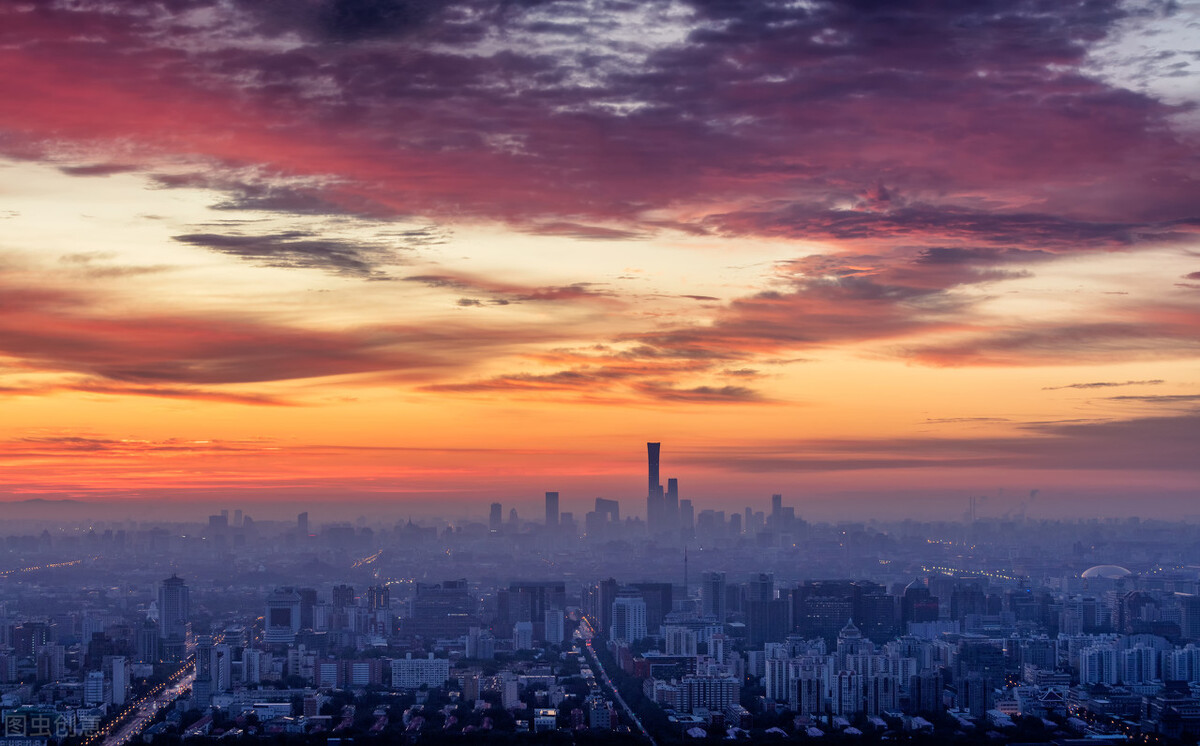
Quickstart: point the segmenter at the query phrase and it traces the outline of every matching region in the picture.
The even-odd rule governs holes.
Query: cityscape
[[[0,746],[676,746],[723,743],[855,746],[1200,746],[1200,0],[0,0]]]
[[[662,443],[646,443],[648,490],[641,505],[598,497],[578,519],[560,492],[546,491],[543,515],[525,517],[497,502],[479,520],[314,523],[304,511],[290,521],[256,520],[244,509],[225,509],[190,523],[124,521],[61,523],[3,537],[7,569],[0,576],[0,704],[8,743],[153,744],[209,741],[504,743],[677,743],[710,739],[1109,744],[1193,742],[1200,734],[1200,553],[1195,524],[1131,519],[1056,520],[968,515],[965,521],[809,523],[780,493],[739,509],[697,511],[675,477],[662,482]]]

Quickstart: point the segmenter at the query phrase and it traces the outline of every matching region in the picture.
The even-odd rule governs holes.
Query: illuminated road
[[[6,577],[23,573],[29,573],[41,570],[62,568],[74,566],[82,564],[83,560],[73,560],[56,563],[27,567],[4,571],[0,571],[0,577]]]
[[[96,732],[84,740],[84,746],[122,746],[139,737],[159,712],[191,689],[195,671],[189,665],[176,672],[169,684],[162,684],[127,705],[124,712],[129,713],[127,717],[115,731],[110,733],[108,727]]]
[[[586,619],[581,620],[580,626],[575,635],[582,640],[591,660],[599,674],[599,678],[611,693],[611,698],[617,702],[652,746],[658,746],[647,729],[621,696],[612,680],[610,679],[592,645],[592,627]]]

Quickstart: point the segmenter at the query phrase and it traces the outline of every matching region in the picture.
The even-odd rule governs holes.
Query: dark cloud
[[[983,417],[954,417],[950,418],[929,418],[925,420],[928,424],[953,424],[976,423],[1010,422],[1009,418]]]
[[[143,386],[106,382],[102,380],[85,380],[56,384],[0,387],[0,396],[41,396],[61,392],[73,392],[111,396],[131,396],[174,399],[210,403],[268,406],[295,406],[296,403],[280,397],[257,393],[225,391],[192,387],[166,386]]]
[[[641,393],[659,401],[697,403],[757,403],[765,401],[761,394],[756,390],[740,386],[700,386],[684,388],[666,384],[650,383],[643,383],[636,386]]]
[[[1184,311],[1172,319],[1154,319],[1155,313],[1142,310],[1143,319],[1121,322],[1043,324],[1035,321],[1015,329],[981,332],[965,335],[943,343],[904,345],[898,349],[898,354],[924,364],[942,366],[988,365],[995,366],[1038,365],[1060,363],[1107,363],[1118,355],[1125,359],[1167,359],[1193,356],[1200,351],[1200,341],[1194,331],[1200,320],[1187,318],[1196,313]]]
[[[1160,385],[1166,382],[1161,379],[1153,379],[1151,380],[1145,380],[1117,382],[1098,382],[1076,383],[1059,386],[1045,387],[1041,390],[1083,389],[1091,389],[1117,387],[1141,385]]]
[[[733,213],[713,216],[708,220],[728,233],[751,233],[802,239],[823,239],[841,241],[879,241],[894,243],[898,240],[962,242],[981,241],[1003,245],[1019,244],[1044,250],[1067,251],[1128,247],[1140,244],[1182,240],[1197,235],[1195,218],[1159,223],[1123,223],[1074,219],[1046,213],[1015,213],[974,210],[951,205],[918,205],[882,211],[842,210],[814,210],[809,204],[783,205],[767,211]],[[1010,261],[1001,253],[988,254],[986,249],[926,249],[925,263],[953,263],[959,261]],[[1036,258],[1035,252],[1024,251],[1026,261]]]
[[[646,238],[646,234],[633,231],[596,226],[565,222],[556,222],[536,225],[528,228],[527,232],[539,235],[548,235],[563,236],[583,240],[637,240]]]
[[[1197,183],[1189,148],[1165,124],[1176,108],[1081,73],[1090,48],[1130,12],[1114,0],[1064,2],[1049,8],[1038,0],[931,5],[859,3],[696,3],[690,18],[665,1],[594,0],[585,4],[500,0],[344,0],[162,3],[149,12],[130,0],[114,0],[100,9],[76,4],[13,16],[2,41],[14,52],[7,93],[29,102],[0,123],[15,132],[56,131],[56,137],[130,142],[316,180],[300,192],[233,193],[226,204],[242,208],[466,216],[503,220],[516,227],[588,238],[633,239],[654,228],[881,241],[941,233],[943,239],[1069,250],[1128,245],[1195,229]],[[111,104],[101,123],[63,120],[74,85]],[[628,29],[645,22],[678,26],[675,41],[629,40]],[[287,46],[254,43],[281,34],[301,41]],[[112,39],[112,45],[83,44],[79,38]],[[195,22],[216,15],[226,23]]]
[[[1144,403],[1159,404],[1169,404],[1190,403],[1200,401],[1200,394],[1186,394],[1182,395],[1126,395],[1106,397],[1106,400],[1113,401],[1135,401]]]
[[[751,473],[793,473],[931,468],[936,469],[1010,468],[1038,470],[1102,470],[1193,472],[1200,469],[1194,455],[1200,444],[1200,413],[1193,411],[1181,415],[1120,420],[1047,423],[1028,423],[1021,426],[1025,432],[1011,437],[948,437],[833,440],[766,444],[736,448],[695,450],[672,457],[681,463]]]
[[[142,386],[146,395],[162,395],[163,390],[185,393],[188,388],[362,374],[370,374],[418,382],[436,379],[535,342],[561,339],[560,330],[448,324],[433,327],[423,324],[384,324],[329,331],[279,324],[240,314],[152,314],[113,316],[104,312],[104,300],[84,293],[22,288],[19,284],[6,283],[0,274],[0,356],[32,369],[85,376],[93,387],[117,384],[124,390]]]
[[[264,266],[283,268],[317,269],[334,274],[373,279],[384,277],[384,267],[401,263],[399,253],[403,247],[382,245],[322,237],[307,231],[296,230],[260,235],[242,235],[207,233],[195,233],[172,236],[176,241],[248,260]]]
[[[608,303],[614,297],[613,293],[596,289],[596,283],[581,282],[563,286],[525,286],[483,279],[463,274],[445,274],[441,275],[410,275],[401,280],[421,284],[427,287],[488,294],[487,304],[501,306],[525,302],[565,302],[576,301]],[[465,298],[459,301],[459,305],[484,305],[483,301],[473,298]]]
[[[135,171],[139,168],[135,165],[119,164],[95,164],[91,165],[71,166],[63,166],[58,169],[65,174],[76,176],[107,176]]]

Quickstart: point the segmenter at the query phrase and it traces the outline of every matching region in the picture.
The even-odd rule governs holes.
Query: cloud
[[[576,4],[505,0],[322,0],[145,5],[118,0],[5,13],[3,94],[26,105],[0,114],[10,152],[46,158],[63,143],[96,151],[93,160],[156,172],[171,158],[206,159],[214,170],[231,173],[256,168],[306,184],[302,189],[229,187],[231,207],[500,220],[523,230],[624,241],[660,229],[868,241],[1001,243],[1063,251],[1129,245],[1195,231],[1197,178],[1188,165],[1193,151],[1165,125],[1179,109],[1085,73],[1089,49],[1130,12],[1115,2],[1061,4],[1050,10],[1035,0],[923,6],[734,4],[594,1]]]
[[[980,366],[1020,366],[1074,363],[1108,363],[1118,355],[1125,359],[1153,360],[1191,357],[1200,352],[1200,341],[1194,333],[1200,318],[1196,318],[1197,312],[1189,309],[1172,310],[1147,308],[1139,311],[1134,319],[1129,321],[1063,323],[1059,324],[1033,322],[1013,328],[972,332],[957,335],[950,341],[900,345],[896,353],[921,364],[949,367],[973,365]]]
[[[1193,410],[1179,415],[1118,420],[1023,424],[1018,434],[1006,436],[815,440],[693,450],[672,457],[677,462],[742,473],[797,473],[915,469],[984,469],[1139,471],[1185,473],[1200,470],[1193,453],[1200,444],[1200,413]]]
[[[1059,386],[1045,387],[1041,390],[1084,389],[1091,389],[1117,387],[1141,385],[1160,385],[1166,382],[1161,379],[1154,379],[1152,380],[1147,380],[1116,382],[1100,382],[1076,383]]]
[[[766,401],[757,390],[741,386],[699,386],[688,388],[681,388],[668,384],[645,382],[637,385],[637,389],[642,393],[660,401],[696,403],[760,403]]]
[[[139,168],[134,165],[109,163],[111,164],[100,164],[73,166],[62,166],[58,169],[66,174],[76,176],[98,176],[102,177],[135,171]]]
[[[175,399],[202,402],[265,406],[293,406],[297,404],[283,398],[264,394],[215,390],[192,387],[164,386],[144,386],[105,382],[101,380],[83,380],[55,384],[37,385],[0,386],[0,396],[43,396],[61,392],[73,392],[114,396],[131,396]]]
[[[593,302],[610,306],[618,301],[612,292],[597,289],[595,283],[581,282],[560,286],[532,286],[488,280],[465,274],[428,274],[403,277],[402,281],[420,284],[430,288],[451,290],[487,295],[487,305],[504,305],[527,302]],[[470,306],[483,306],[484,302],[474,298],[465,298],[466,303],[459,301],[459,305]]]
[[[1188,403],[1200,401],[1200,394],[1183,394],[1181,395],[1126,395],[1106,397],[1106,400],[1113,401],[1134,401],[1155,404],[1169,404]]]
[[[931,424],[950,424],[981,423],[1009,422],[1009,418],[983,417],[953,417],[951,418],[928,418],[924,421]]]
[[[567,222],[556,222],[535,225],[525,229],[530,233],[541,235],[563,236],[583,240],[614,240],[618,241],[643,239],[647,237],[645,234],[633,231]]]
[[[330,330],[275,323],[244,314],[222,313],[113,315],[105,312],[105,296],[48,288],[25,287],[0,275],[0,354],[25,370],[73,374],[87,378],[93,391],[114,384],[113,393],[136,392],[152,396],[177,395],[181,398],[202,398],[210,394],[192,388],[365,374],[404,376],[420,381],[467,370],[478,362],[518,350],[530,344],[555,339],[561,331],[535,327],[520,328],[469,324],[382,324]],[[246,397],[240,391],[226,397]]]
[[[292,230],[283,232],[258,235],[203,233],[192,233],[173,236],[174,241],[245,259],[263,266],[281,268],[317,269],[333,274],[380,280],[385,277],[384,267],[401,263],[399,255],[402,247],[380,243],[375,244],[321,237],[309,231]]]

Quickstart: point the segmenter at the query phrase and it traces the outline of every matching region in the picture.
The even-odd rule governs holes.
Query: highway
[[[160,685],[127,704],[120,717],[112,722],[119,724],[114,732],[111,724],[84,738],[83,746],[122,746],[134,740],[147,728],[159,711],[163,709],[190,690],[194,677],[194,669],[188,664],[179,669],[168,682]]]
[[[619,704],[626,714],[652,746],[657,746],[656,742],[647,729],[625,701],[608,675],[592,645],[592,627],[585,617],[580,623],[580,628],[576,632],[576,636],[582,640],[591,660],[595,664],[595,669],[599,674],[599,680],[603,682],[611,694],[611,698]]]

